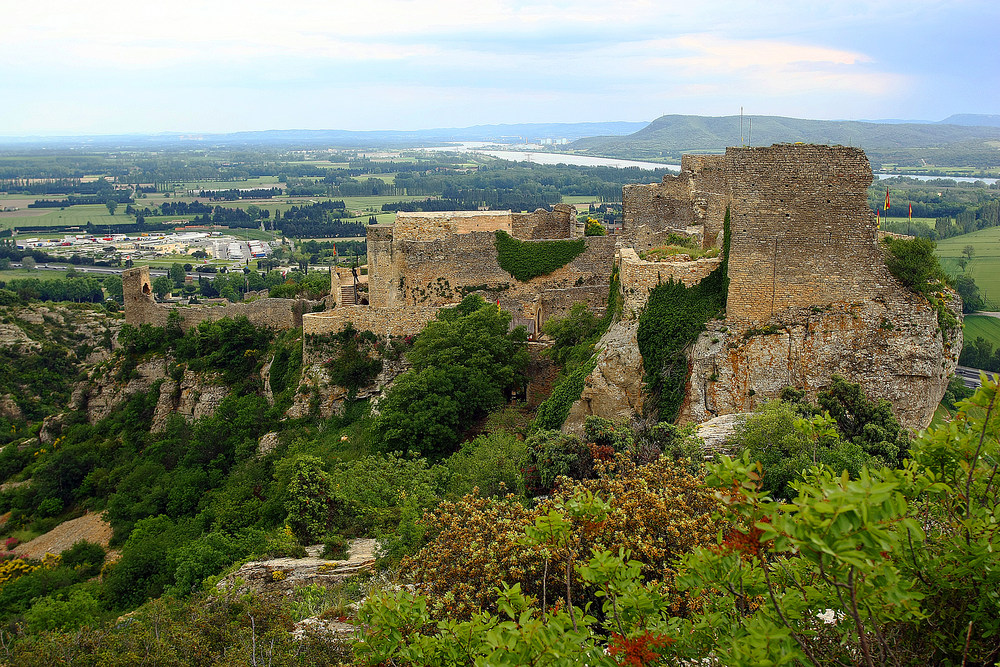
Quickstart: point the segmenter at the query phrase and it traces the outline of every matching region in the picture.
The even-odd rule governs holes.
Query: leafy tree
[[[33,271],[36,267],[36,262],[34,258],[30,256],[23,256],[21,262],[22,268],[28,271]]]
[[[747,452],[751,460],[760,462],[762,469],[762,488],[778,498],[794,498],[794,484],[801,479],[801,474],[813,466],[822,463],[837,471],[845,471],[855,479],[864,465],[873,461],[858,445],[842,439],[828,415],[816,415],[810,419],[802,416],[787,403],[773,401],[768,403],[738,427],[731,442],[733,446]]]
[[[102,286],[109,296],[120,304],[124,303],[124,296],[123,285],[121,277],[117,275],[110,275],[105,277],[102,283]]]
[[[105,203],[108,210],[109,214],[113,216],[118,206],[118,201],[113,198],[108,198]]]
[[[560,319],[551,318],[545,322],[542,329],[545,334],[554,338],[554,344],[550,353],[554,361],[565,367],[570,360],[570,354],[579,357],[585,355],[588,359],[593,349],[580,351],[573,348],[594,335],[602,326],[602,320],[589,310],[586,303],[580,302],[573,305],[566,317]],[[578,363],[585,359],[576,359]]]
[[[388,451],[414,451],[433,457],[439,457],[447,453],[460,441],[461,434],[471,421],[486,415],[492,409],[503,404],[509,392],[523,384],[529,355],[524,345],[526,335],[522,327],[509,334],[510,313],[500,313],[477,295],[470,295],[457,307],[440,311],[438,320],[430,323],[418,337],[407,356],[413,365],[411,370],[399,377],[380,405],[380,415],[374,426]]]
[[[901,466],[907,457],[909,438],[907,432],[894,416],[891,405],[886,399],[868,400],[859,384],[851,383],[839,376],[833,375],[830,388],[817,394],[817,402],[820,408],[827,411],[835,421],[837,429],[843,438],[860,446],[868,456],[879,457],[875,465]]]
[[[168,274],[176,287],[182,287],[184,284],[186,275],[184,267],[179,263],[173,263],[170,268]]]
[[[955,278],[955,288],[961,297],[963,304],[963,313],[969,314],[983,309],[985,304],[979,289],[974,280],[971,276],[963,275]]]
[[[309,545],[319,542],[328,531],[334,519],[335,502],[330,477],[325,471],[321,460],[312,456],[302,455],[295,460],[292,476],[287,488],[285,506],[288,512],[287,523],[296,539],[303,545]]]
[[[160,276],[152,281],[152,288],[155,295],[161,299],[171,292],[174,286],[173,280],[166,276]]]

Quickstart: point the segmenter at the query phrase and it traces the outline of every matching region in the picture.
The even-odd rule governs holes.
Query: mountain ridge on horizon
[[[745,115],[716,116],[664,115],[637,132],[626,136],[583,138],[564,147],[573,153],[631,159],[679,159],[684,153],[717,153],[730,146],[749,145],[761,146],[777,143],[811,143],[855,146],[864,149],[874,165],[920,166],[928,163],[944,167],[983,167],[1000,166],[1000,116],[967,114],[956,114],[940,122],[918,123],[882,123],[862,121],[824,121],[777,116]],[[976,121],[993,124],[970,125]]]
[[[458,128],[432,128],[413,130],[270,129],[229,132],[198,132],[166,131],[155,133],[128,133],[108,135],[89,134],[48,136],[36,135],[0,136],[0,145],[17,146],[78,144],[95,147],[120,144],[147,145],[170,143],[185,145],[239,144],[248,145],[312,145],[320,143],[333,143],[346,147],[413,144],[418,145],[437,142],[478,141],[496,141],[500,143],[513,143],[505,140],[517,138],[529,143],[544,139],[565,139],[575,143],[586,142],[574,148],[590,152],[584,145],[615,137],[628,137],[654,131],[666,123],[662,119],[698,119],[706,126],[718,125],[720,121],[730,122],[740,116],[710,116],[670,114],[650,121],[619,121],[560,123],[523,123],[481,124]],[[757,119],[759,133],[766,130],[760,125],[763,119],[781,119],[797,123],[828,124],[854,124],[878,126],[963,127],[1000,128],[1000,114],[954,114],[940,121],[917,121],[896,119],[827,121],[746,114],[744,120]],[[695,147],[691,150],[717,150],[726,146],[717,146],[717,139],[712,146]]]

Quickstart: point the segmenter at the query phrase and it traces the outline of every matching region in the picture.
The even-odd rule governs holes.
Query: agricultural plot
[[[971,276],[979,287],[990,310],[1000,310],[1000,228],[989,228],[939,241],[937,247],[936,253],[945,271],[952,276],[963,275],[958,261],[963,257],[963,248],[971,245],[974,250],[972,260],[968,262],[964,274]]]
[[[964,318],[964,337],[966,342],[971,342],[980,337],[993,344],[994,349],[1000,349],[1000,318],[982,315],[969,315]]]
[[[110,215],[105,205],[95,204],[92,205],[80,205],[63,208],[33,209],[24,209],[11,213],[0,215],[0,229],[8,229],[21,226],[78,226],[82,228],[89,222],[99,226],[135,223],[133,218],[124,214],[124,206],[120,206],[115,216]]]
[[[225,190],[232,189],[245,189],[259,187],[271,187],[279,185],[278,177],[274,175],[255,177],[244,180],[234,181],[206,180],[187,181],[173,184],[175,190],[185,191],[190,190],[213,189]]]

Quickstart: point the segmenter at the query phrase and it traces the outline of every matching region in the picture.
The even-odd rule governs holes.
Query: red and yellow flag
[[[890,209],[890,201],[889,190],[887,186],[886,191],[884,207],[884,210],[887,211]]]
[[[880,212],[878,208],[876,208],[876,217],[877,229],[880,229]]]
[[[909,203],[909,207],[908,216],[911,220],[912,218],[912,203]]]

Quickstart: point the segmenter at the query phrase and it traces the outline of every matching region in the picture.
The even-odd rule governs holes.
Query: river
[[[608,166],[620,168],[633,167],[650,170],[661,169],[680,170],[680,165],[672,164],[665,164],[623,159],[541,152],[530,150],[519,151],[490,149],[484,147],[496,145],[485,142],[463,142],[458,146],[446,146],[434,147],[424,150],[478,153],[516,162],[525,161],[548,165],[563,164],[582,166]],[[898,176],[902,176],[923,181],[938,179],[950,179],[957,182],[970,183],[981,181],[991,186],[1000,179],[959,176],[934,176],[910,174],[892,174],[876,173],[875,177],[881,180]]]
[[[926,181],[940,179],[948,179],[963,183],[973,183],[977,181],[981,181],[989,185],[995,184],[1000,179],[994,178],[967,177],[963,176],[934,176],[910,174],[894,174],[876,173],[875,175],[879,180],[901,176],[922,181]]]
[[[632,160],[578,155],[538,152],[533,150],[515,151],[484,148],[495,144],[480,142],[462,142],[460,146],[444,146],[428,148],[423,150],[462,152],[468,152],[488,155],[502,159],[518,162],[525,161],[548,165],[563,164],[578,166],[607,166],[619,168],[635,167],[646,170],[665,169],[680,171],[680,165],[656,163]]]

